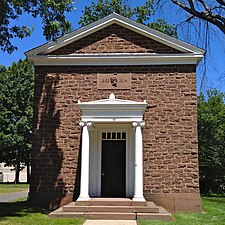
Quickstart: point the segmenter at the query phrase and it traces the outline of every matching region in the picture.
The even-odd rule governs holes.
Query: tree
[[[18,20],[20,16],[24,13],[28,13],[35,18],[40,17],[42,21],[43,27],[43,34],[48,41],[53,39],[71,30],[71,22],[67,21],[65,16],[65,12],[70,12],[73,8],[73,0],[66,0],[62,1],[58,0],[50,0],[44,1],[32,0],[28,1],[12,0],[0,0],[0,42],[1,50],[11,53],[18,48],[12,44],[11,39],[15,37],[22,38],[30,36],[32,29],[26,26],[16,26],[18,25],[10,26],[11,20]]]
[[[177,5],[188,13],[188,15],[187,20],[190,21],[190,19],[198,18],[214,25],[217,27],[225,34],[225,1],[223,0],[208,1],[200,0],[192,1],[194,0],[184,0],[180,1],[176,0],[171,0],[173,3]]]
[[[7,166],[15,166],[16,174],[16,178],[15,180],[17,184],[19,180],[19,175],[20,167],[21,163],[28,166],[30,161],[31,142],[32,128],[33,106],[34,72],[33,67],[27,60],[21,60],[17,63],[13,63],[7,70],[5,67],[1,67],[0,72],[0,157],[1,161],[6,163]]]
[[[156,21],[148,23],[154,13],[153,4],[153,0],[147,0],[145,4],[141,6],[137,6],[134,8],[129,7],[124,0],[99,0],[95,3],[94,1],[90,6],[86,6],[84,10],[82,11],[83,13],[78,24],[80,24],[83,26],[87,25],[108,15],[114,12],[115,12],[128,18],[133,19],[140,23],[144,24],[154,29],[155,29],[172,36],[177,37],[177,31],[175,26],[174,25],[170,25],[163,19],[159,19]]]
[[[218,63],[214,58],[214,48],[212,48],[212,43],[220,43],[221,47],[221,51],[225,51],[224,45],[225,23],[225,1],[223,0],[207,1],[209,0],[169,0],[171,1],[163,0],[154,0],[154,8],[157,13],[161,13],[164,15],[168,15],[168,9],[171,9],[171,15],[175,15],[175,20],[179,17],[176,28],[177,26],[178,33],[182,33],[182,38],[187,41],[201,47],[206,50],[206,52],[203,63],[200,66],[200,72],[201,82],[200,86],[201,92],[207,83],[208,83],[207,74],[209,71],[208,64],[213,68],[215,74],[218,74],[220,78],[224,77],[224,71],[219,71],[217,63]]]
[[[206,98],[202,93],[198,99],[198,123],[199,145],[199,153],[200,185],[202,193],[224,193],[225,189],[225,93],[220,92],[216,90],[212,90],[207,92]]]

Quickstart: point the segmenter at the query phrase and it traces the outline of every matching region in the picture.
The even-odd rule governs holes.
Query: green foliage
[[[171,25],[166,22],[165,19],[159,19],[156,21],[148,24],[149,27],[157,30],[163,33],[168,34],[176,38],[178,37],[177,33],[177,29],[175,25]]]
[[[93,2],[90,6],[86,6],[84,10],[82,11],[83,13],[78,23],[82,25],[83,26],[87,25],[104,17],[114,12],[119,14],[123,16],[134,20],[138,22],[146,25],[152,28],[174,37],[177,37],[177,31],[175,26],[174,25],[170,25],[163,19],[158,19],[156,22],[148,23],[154,13],[153,4],[154,0],[147,0],[145,4],[141,6],[137,6],[133,8],[129,7],[125,0],[98,0],[98,2],[97,3]]]
[[[71,24],[67,21],[65,16],[65,12],[70,12],[73,8],[73,0],[66,0],[62,1],[58,0],[51,0],[43,1],[33,0],[29,1],[13,0],[10,1],[6,0],[0,0],[0,42],[1,50],[11,53],[18,48],[12,44],[11,39],[15,37],[22,38],[30,36],[32,29],[26,26],[19,26],[15,25],[10,27],[10,20],[18,20],[20,16],[24,13],[28,13],[35,18],[40,17],[42,21],[43,27],[43,33],[47,40],[53,39],[71,30]]]
[[[202,193],[225,193],[225,101],[225,94],[216,90],[212,90],[207,92],[207,98],[202,93],[198,99],[198,121],[199,143],[199,153],[200,175],[200,179],[201,189]]]
[[[12,165],[14,166],[21,162],[28,164],[30,160],[31,141],[32,129],[33,105],[34,73],[33,67],[27,60],[21,60],[17,63],[13,63],[7,70],[4,66],[0,71],[0,156],[1,162],[4,162],[8,165]]]

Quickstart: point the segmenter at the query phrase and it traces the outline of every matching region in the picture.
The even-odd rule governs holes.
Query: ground
[[[52,219],[48,218],[49,211],[41,209],[33,208],[29,207],[25,199],[16,202],[4,203],[0,203],[0,225],[62,225],[82,225],[85,221],[82,219]],[[202,198],[204,213],[176,213],[174,216],[174,222],[156,221],[138,221],[138,225],[225,225],[225,197],[204,197]]]

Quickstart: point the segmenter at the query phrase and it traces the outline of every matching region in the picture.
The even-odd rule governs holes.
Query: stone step
[[[159,207],[154,204],[153,202],[147,202],[147,205],[145,206],[133,206],[133,212],[138,213],[159,213]]]
[[[63,207],[62,210],[64,212],[121,212],[132,213],[130,212],[139,213],[158,213],[159,211],[159,209],[154,203],[150,202],[145,207],[143,206],[110,206],[106,205],[96,206],[80,206],[73,203],[71,205],[71,203]]]
[[[83,205],[83,202],[72,202],[53,212],[49,214],[50,217],[74,218],[96,219],[109,220],[137,220],[135,219],[142,220],[163,220],[172,221],[172,215],[166,211],[163,207],[157,206],[152,202],[147,202],[144,204],[133,204],[132,200],[128,199],[107,199],[99,198],[97,199],[92,199]]]
[[[86,219],[101,220],[136,220],[136,214],[134,213],[121,213],[115,212],[111,213],[107,212],[87,212],[89,213],[85,213],[85,215],[84,215]]]
[[[52,218],[81,218],[97,220],[136,220],[136,214],[134,213],[129,213],[107,212],[63,212],[61,207],[60,209],[58,209],[49,214],[49,217]]]
[[[157,213],[137,213],[137,220],[158,220],[171,221],[173,220],[172,215],[173,214],[171,214],[166,210],[162,207],[160,206],[158,206],[159,208],[159,212]]]
[[[78,201],[77,200],[76,205],[81,206],[91,206],[89,205],[96,206],[127,206],[131,206],[133,201],[131,199],[125,198],[93,198],[89,201]],[[145,205],[145,202],[144,203]]]
[[[76,201],[76,205],[81,206],[104,206],[102,205],[107,206],[145,206],[148,204],[145,202],[132,201],[131,199],[127,198],[93,198],[89,201]]]
[[[63,212],[95,212],[117,212],[132,213],[133,211],[133,210],[132,206],[66,206],[64,207],[63,208]]]

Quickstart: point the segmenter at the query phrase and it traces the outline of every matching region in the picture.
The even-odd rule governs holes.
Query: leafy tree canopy
[[[48,41],[57,37],[71,30],[71,23],[67,20],[65,16],[65,12],[70,12],[73,8],[73,0],[63,0],[65,1],[57,0],[47,0],[43,1],[33,0],[28,1],[14,0],[0,0],[0,42],[1,50],[11,53],[18,48],[12,44],[11,39],[14,37],[22,38],[30,36],[32,30],[30,27],[24,26],[10,25],[11,20],[18,20],[20,16],[24,13],[28,13],[35,18],[39,16],[41,18],[43,26],[43,34]]]
[[[26,164],[30,162],[30,157],[32,128],[33,106],[34,72],[33,67],[27,60],[21,60],[17,63],[13,63],[9,68],[1,67],[0,70],[0,156],[1,162],[5,162],[7,165],[11,165],[15,166],[21,162]]]
[[[114,12],[131,19],[133,19],[140,23],[144,24],[154,29],[155,29],[172,36],[177,37],[177,30],[175,26],[174,25],[170,25],[163,19],[158,19],[157,21],[153,22],[149,22],[149,21],[154,13],[153,5],[154,1],[152,0],[148,0],[145,4],[141,6],[137,6],[132,9],[124,0],[98,0],[97,3],[93,2],[90,6],[86,6],[84,10],[82,11],[83,13],[79,22],[77,22],[83,26],[87,25],[108,15]]]
[[[200,179],[201,189],[203,193],[207,193],[214,192],[212,193],[220,192],[224,193],[225,189],[225,94],[216,90],[208,91],[206,98],[202,93],[198,99],[198,122],[199,144],[199,153],[200,175]]]

